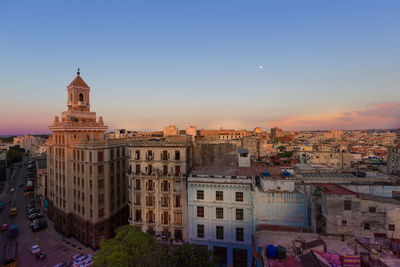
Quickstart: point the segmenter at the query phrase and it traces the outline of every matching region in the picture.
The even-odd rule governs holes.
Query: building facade
[[[0,181],[5,181],[6,179],[7,162],[6,157],[6,153],[4,152],[0,152]]]
[[[129,183],[129,209],[130,213],[129,217],[130,224],[140,227],[143,231],[158,237],[164,240],[187,241],[187,198],[186,183],[187,175],[192,166],[192,151],[191,136],[182,135],[180,136],[170,136],[162,139],[144,140],[135,140],[131,142],[129,146],[130,154],[130,168],[128,173]]]
[[[127,201],[127,181],[124,175],[128,165],[127,160],[128,154],[126,141],[105,139],[105,131],[107,127],[104,123],[102,117],[97,118],[96,113],[90,111],[90,100],[89,96],[90,88],[81,77],[78,70],[77,76],[67,87],[68,94],[67,111],[62,112],[61,120],[57,115],[49,128],[52,134],[47,141],[47,176],[46,187],[48,191],[47,199],[49,216],[54,223],[55,228],[67,236],[73,236],[82,243],[97,249],[101,238],[107,239],[112,237],[116,227],[127,223],[128,216]]]
[[[252,257],[251,242],[251,235],[255,233],[255,228],[253,215],[254,185],[254,177],[248,177],[244,172],[241,176],[236,172],[237,168],[222,169],[214,168],[200,167],[194,169],[190,174],[188,180],[188,228],[189,242],[205,246],[209,249],[213,250],[219,264],[226,266],[251,266]],[[242,170],[250,168],[242,167]]]

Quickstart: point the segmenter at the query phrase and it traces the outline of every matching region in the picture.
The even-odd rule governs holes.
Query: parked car
[[[82,261],[79,265],[79,267],[88,267],[93,265],[94,263],[91,257],[88,257],[86,260]]]
[[[30,249],[31,254],[35,254],[40,252],[40,248],[39,245],[33,245]]]
[[[34,192],[33,191],[29,191],[25,193],[24,192],[24,197],[29,197],[27,196],[33,195]]]
[[[8,224],[4,224],[0,226],[0,231],[7,231],[9,227]]]
[[[80,253],[72,256],[72,260],[73,262],[78,258],[82,256],[84,256],[84,254]]]
[[[79,257],[73,262],[73,267],[79,267],[80,263],[84,262],[87,258],[88,260],[88,256],[87,255],[83,255]]]
[[[32,222],[34,219],[39,219],[44,218],[44,215],[40,213],[35,213],[30,215],[29,214],[29,218]]]
[[[27,215],[30,215],[35,213],[39,213],[40,211],[40,209],[34,208],[32,209],[31,209],[27,211]]]
[[[0,201],[0,211],[4,209],[4,202],[2,201]]]

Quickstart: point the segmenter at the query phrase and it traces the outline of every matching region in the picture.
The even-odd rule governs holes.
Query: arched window
[[[84,97],[83,93],[80,93],[79,96],[79,101],[83,102],[84,101]]]
[[[70,101],[72,101],[72,94],[70,94]]]

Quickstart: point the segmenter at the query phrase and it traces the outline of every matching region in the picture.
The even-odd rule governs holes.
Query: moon
[[[261,65],[257,68],[260,70],[264,69],[263,68],[263,66]]]

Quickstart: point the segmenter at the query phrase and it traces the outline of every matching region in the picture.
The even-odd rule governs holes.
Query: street
[[[9,225],[17,223],[19,228],[19,233],[17,237],[17,248],[18,266],[51,266],[64,261],[71,261],[72,256],[79,253],[94,253],[91,249],[84,246],[72,238],[66,238],[55,231],[53,225],[47,216],[43,208],[38,205],[35,206],[41,209],[41,213],[45,215],[48,228],[35,233],[33,233],[28,225],[32,222],[26,217],[25,206],[29,203],[33,201],[33,197],[24,198],[26,179],[28,173],[26,164],[29,159],[25,157],[23,161],[14,165],[15,169],[7,179],[8,185],[6,184],[3,192],[0,192],[0,200],[4,202],[5,207],[0,213],[0,224],[7,224]],[[29,250],[31,246],[36,244],[39,245],[41,252],[46,255],[45,261],[38,261],[35,256],[31,254]],[[0,259],[2,265],[4,257],[4,247],[7,240],[7,231],[0,232]],[[9,215],[10,208],[18,208],[18,213],[15,217]],[[10,188],[15,188],[15,192],[10,192]],[[23,187],[18,186],[23,183]]]

